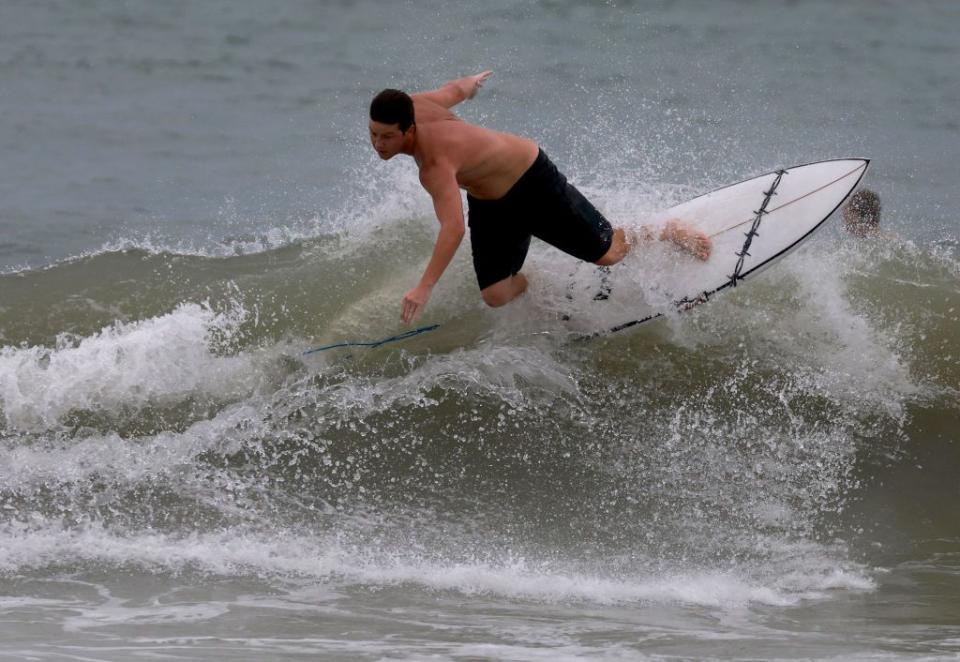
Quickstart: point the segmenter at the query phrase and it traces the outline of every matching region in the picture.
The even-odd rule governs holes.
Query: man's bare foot
[[[627,244],[632,248],[641,244],[656,240],[657,236],[650,226],[640,226],[638,227],[624,227],[624,237]]]
[[[664,227],[660,235],[660,240],[670,241],[700,260],[707,260],[710,256],[712,249],[712,241],[705,233],[677,219],[671,219]]]

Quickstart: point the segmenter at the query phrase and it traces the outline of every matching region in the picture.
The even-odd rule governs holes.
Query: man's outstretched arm
[[[436,90],[414,94],[414,98],[418,97],[426,99],[438,104],[445,108],[449,108],[463,101],[473,98],[488,78],[493,74],[489,70],[475,75],[465,77],[448,82]]]
[[[401,319],[408,324],[418,319],[426,305],[434,287],[453,258],[465,234],[465,227],[460,192],[453,168],[446,164],[423,167],[420,174],[421,183],[432,196],[436,213],[441,226],[431,258],[418,285],[408,292],[404,297],[401,308]]]

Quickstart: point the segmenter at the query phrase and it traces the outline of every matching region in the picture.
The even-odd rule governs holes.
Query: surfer
[[[384,161],[402,153],[413,157],[418,167],[420,182],[432,198],[441,228],[430,260],[419,283],[402,298],[401,319],[407,324],[419,318],[438,280],[451,261],[465,233],[460,187],[467,191],[474,268],[484,302],[493,307],[502,306],[520,296],[527,288],[527,278],[520,272],[533,235],[575,257],[606,267],[620,262],[636,242],[656,239],[671,241],[704,261],[710,256],[711,240],[703,233],[673,219],[657,231],[645,226],[634,232],[612,226],[581,193],[568,182],[534,141],[515,135],[490,130],[460,120],[448,109],[475,96],[492,72],[487,71],[448,82],[436,90],[412,95],[393,89],[382,90],[371,102],[369,128],[372,145]]]
[[[842,210],[843,227],[853,236],[864,238],[869,237],[876,237],[880,235],[880,221],[881,207],[879,195],[870,189],[861,189],[852,195]]]

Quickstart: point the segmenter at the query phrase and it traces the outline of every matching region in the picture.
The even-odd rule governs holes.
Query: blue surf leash
[[[331,349],[343,347],[362,347],[375,348],[389,343],[407,339],[411,337],[432,331],[440,327],[439,323],[433,325],[425,326],[406,332],[388,337],[380,340],[367,342],[357,341],[340,342],[322,346],[305,351],[302,355],[306,355]]]

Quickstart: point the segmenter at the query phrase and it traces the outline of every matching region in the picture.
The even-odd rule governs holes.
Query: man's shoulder
[[[434,101],[419,94],[413,94],[412,98],[414,105],[414,113],[418,124],[454,118],[457,118],[450,110]]]
[[[454,159],[464,149],[465,145],[469,145],[478,127],[459,120],[445,121],[431,122],[422,126],[418,124],[418,142],[420,146],[422,165],[426,163]]]
[[[484,128],[454,117],[447,121],[440,121],[430,122],[422,127],[418,124],[418,129],[425,149],[430,152],[448,154],[466,149],[474,149],[495,134]]]

